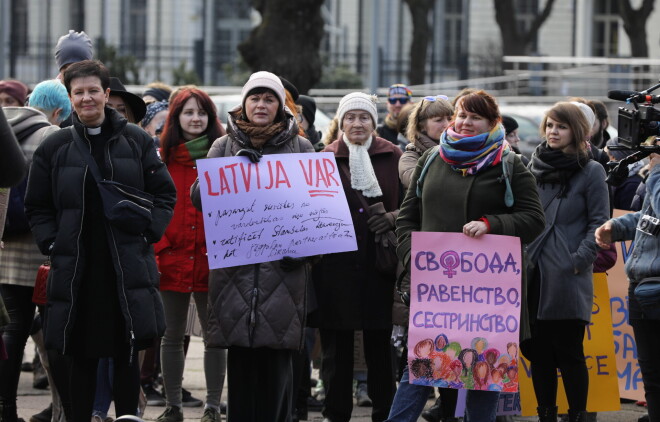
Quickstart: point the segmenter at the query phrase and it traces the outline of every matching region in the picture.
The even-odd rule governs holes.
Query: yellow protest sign
[[[610,310],[610,304],[607,280],[605,273],[595,273],[594,278],[594,300],[591,323],[587,327],[584,340],[584,349],[589,375],[589,392],[587,404],[587,410],[595,412],[620,410],[620,406],[616,363],[612,330],[612,316]],[[519,381],[522,411],[522,415],[527,416],[536,415],[537,404],[531,377],[530,362],[523,355],[519,362]],[[568,406],[562,381],[559,378],[557,400],[560,413],[567,413]]]

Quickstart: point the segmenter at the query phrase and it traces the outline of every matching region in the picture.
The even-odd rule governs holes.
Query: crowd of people
[[[262,70],[252,74],[241,90],[241,103],[229,112],[225,129],[208,94],[194,85],[175,89],[156,81],[139,96],[130,92],[93,56],[92,43],[84,32],[70,32],[59,39],[54,56],[61,73],[31,89],[16,79],[0,81],[0,185],[0,215],[5,219],[0,268],[0,422],[18,422],[17,389],[26,340],[32,334],[51,389],[52,405],[32,417],[30,422],[109,422],[109,405],[114,401],[116,415],[141,415],[145,405],[165,407],[157,422],[183,422],[185,406],[205,406],[201,422],[219,422],[224,412],[230,422],[307,420],[310,400],[311,353],[318,332],[324,422],[350,421],[355,391],[366,396],[374,421],[454,421],[458,389],[439,385],[437,403],[424,411],[434,386],[411,384],[405,340],[409,314],[411,242],[412,232],[455,232],[473,238],[494,234],[518,237],[526,255],[519,343],[506,346],[517,357],[518,347],[530,362],[539,422],[557,422],[558,368],[569,402],[567,422],[596,420],[587,410],[589,377],[582,343],[593,305],[592,274],[612,267],[612,241],[635,239],[635,248],[625,267],[630,280],[630,322],[634,330],[649,412],[646,420],[660,422],[660,374],[653,350],[658,350],[658,315],[639,298],[637,287],[658,274],[659,155],[629,166],[629,178],[617,188],[608,187],[603,164],[631,154],[606,136],[607,116],[603,103],[574,97],[549,107],[538,130],[543,140],[530,158],[519,154],[518,122],[501,114],[495,97],[485,91],[468,87],[452,98],[434,93],[418,97],[403,83],[389,87],[385,116],[381,121],[376,96],[354,91],[340,100],[329,132],[324,138],[314,126],[316,103],[283,77]],[[317,152],[334,154],[356,236],[357,250],[311,257],[288,257],[269,262],[209,270],[196,159],[241,156],[256,164],[265,155]],[[508,367],[497,369],[488,359],[484,341],[446,362],[467,392],[464,422],[494,422],[501,388],[488,388],[489,378],[509,379]],[[206,397],[200,401],[183,388],[190,299],[194,301],[203,336]],[[386,270],[376,265],[376,250],[391,241],[395,232],[399,265]],[[367,372],[354,371],[354,341],[359,330]],[[35,285],[38,271],[47,257],[50,265],[46,287]],[[613,206],[638,212],[611,220]],[[427,346],[453,349],[446,337]],[[470,375],[482,366],[487,369],[480,380]],[[35,300],[39,289],[46,289],[45,302]],[[227,377],[227,403],[220,402]]]

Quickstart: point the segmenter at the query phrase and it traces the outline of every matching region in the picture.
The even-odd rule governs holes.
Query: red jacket
[[[193,160],[179,160],[173,154],[167,167],[175,184],[177,192],[177,199],[174,209],[174,215],[161,240],[155,244],[155,249],[158,266],[161,273],[160,282],[160,290],[180,292],[207,292],[209,271],[202,213],[193,206],[189,195],[190,187],[195,181],[197,177],[197,169]]]

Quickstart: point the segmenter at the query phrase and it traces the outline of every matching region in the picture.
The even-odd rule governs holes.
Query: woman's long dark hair
[[[222,135],[222,131],[214,103],[208,95],[203,91],[194,87],[189,87],[181,90],[172,100],[170,104],[168,113],[160,140],[162,150],[161,155],[164,162],[168,163],[171,150],[175,147],[183,142],[183,133],[179,121],[179,117],[183,109],[186,102],[191,98],[195,98],[200,106],[205,110],[208,116],[208,124],[204,134],[208,136],[209,148],[214,141]]]

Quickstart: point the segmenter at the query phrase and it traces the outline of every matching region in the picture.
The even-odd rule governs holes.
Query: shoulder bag
[[[92,175],[97,184],[101,196],[104,213],[109,222],[121,230],[131,234],[142,234],[152,221],[153,195],[131,186],[110,180],[103,179],[96,163],[89,151],[82,147],[82,140],[72,125],[71,130],[74,137],[74,143],[78,148]]]

